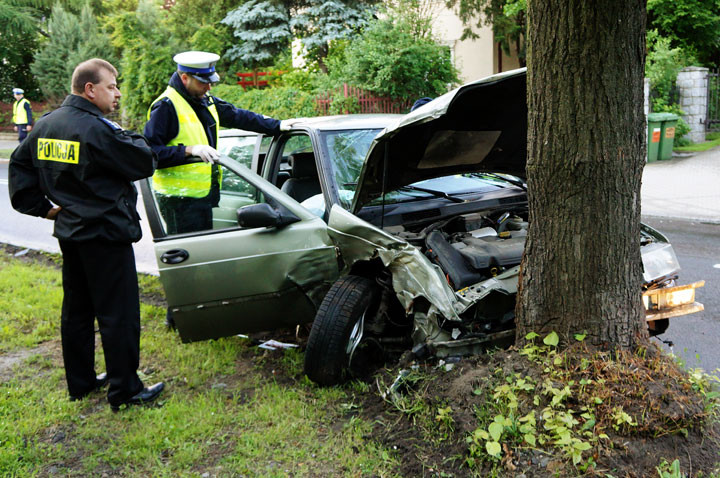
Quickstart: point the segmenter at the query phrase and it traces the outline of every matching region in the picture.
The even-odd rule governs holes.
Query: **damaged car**
[[[305,352],[305,372],[312,381],[328,386],[371,370],[404,352],[418,358],[459,356],[482,352],[490,345],[512,341],[519,266],[527,234],[528,208],[525,178],[527,115],[525,69],[495,75],[460,87],[405,115],[353,115],[298,120],[290,131],[273,138],[239,132],[223,132],[220,142],[220,192],[212,229],[174,235],[166,233],[150,178],[141,185],[153,235],[161,282],[180,337],[185,342],[313,322]],[[669,241],[655,229],[642,224],[641,248],[644,270],[642,297],[651,336],[665,332],[671,317],[703,310],[695,300],[695,289],[704,283],[677,285],[679,265]],[[228,138],[240,136],[247,149],[232,155]]]

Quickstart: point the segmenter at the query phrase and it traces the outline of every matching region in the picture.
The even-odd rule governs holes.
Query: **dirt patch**
[[[47,342],[30,349],[24,349],[7,353],[0,355],[0,382],[5,382],[11,379],[14,375],[14,368],[28,358],[34,355],[50,356],[60,354],[55,343]]]
[[[375,388],[363,397],[362,417],[374,423],[372,438],[397,453],[401,463],[401,476],[507,476],[542,477],[565,476],[609,476],[631,478],[658,476],[656,469],[664,459],[669,463],[678,458],[682,472],[690,476],[706,476],[717,471],[720,463],[720,426],[717,415],[711,416],[703,406],[703,398],[690,384],[685,373],[667,358],[659,354],[647,360],[624,356],[619,365],[603,356],[575,350],[571,352],[572,363],[580,364],[584,358],[591,366],[588,373],[606,381],[591,392],[604,402],[593,410],[598,424],[588,429],[595,433],[606,432],[608,439],[601,439],[585,455],[579,466],[592,459],[594,466],[582,472],[556,450],[538,445],[533,447],[527,445],[503,447],[502,461],[478,463],[472,470],[465,460],[470,456],[467,438],[481,423],[480,419],[496,386],[507,382],[507,377],[515,374],[540,384],[546,375],[542,368],[513,350],[461,360],[449,371],[435,362],[423,364],[417,372],[424,378],[416,383],[397,386],[398,369],[384,371],[376,376]],[[534,409],[539,417],[548,405],[548,397],[541,397],[541,402],[534,406],[530,400],[520,401],[516,415],[521,416]],[[619,407],[635,419],[636,425],[615,429],[612,421]],[[566,405],[577,417],[589,396],[579,394]],[[438,426],[438,411],[449,406],[452,410],[452,427]],[[579,367],[569,366],[569,379],[579,383],[583,375]],[[384,399],[380,396],[392,388],[395,383],[398,393]]]
[[[38,264],[56,269],[60,269],[62,266],[62,256],[58,254],[44,252],[8,244],[0,244],[0,253],[9,256],[11,256],[15,259],[30,264]]]

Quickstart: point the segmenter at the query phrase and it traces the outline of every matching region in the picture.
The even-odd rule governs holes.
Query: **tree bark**
[[[528,0],[528,158],[527,167],[530,216],[528,238],[522,263],[516,312],[518,344],[530,330],[541,334],[554,331],[567,343],[575,333],[587,333],[589,343],[628,349],[648,341],[641,298],[642,268],[640,249],[640,186],[645,157],[645,127],[643,85],[645,49],[645,0],[570,0]]]

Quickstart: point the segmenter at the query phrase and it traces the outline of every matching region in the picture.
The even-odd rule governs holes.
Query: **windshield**
[[[355,130],[328,131],[321,134],[321,140],[332,165],[334,178],[337,185],[341,204],[346,209],[350,208],[362,166],[373,139],[377,136],[381,129],[361,129]]]
[[[361,170],[372,141],[382,129],[359,129],[322,132],[320,137],[330,161],[341,205],[350,210]],[[397,203],[424,199],[435,196],[458,196],[483,193],[500,188],[507,188],[513,184],[522,184],[522,180],[511,175],[503,174],[468,173],[440,177],[417,182],[407,187],[388,192],[385,196],[385,203]],[[382,197],[372,201],[370,205],[382,203]]]
[[[504,180],[501,176],[493,174],[473,173],[462,174],[445,176],[421,181],[414,183],[408,187],[403,187],[385,194],[384,200],[386,204],[405,202],[429,198],[434,196],[438,197],[444,194],[453,198],[460,196],[475,195],[511,186],[513,180],[520,181],[513,176],[508,175],[508,181]],[[382,203],[383,197],[372,200],[368,205],[378,205]]]

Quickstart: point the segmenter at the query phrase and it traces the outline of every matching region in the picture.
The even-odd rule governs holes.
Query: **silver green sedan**
[[[464,355],[481,351],[489,344],[513,340],[517,276],[527,231],[528,212],[525,179],[527,117],[524,70],[511,71],[462,86],[406,115],[354,115],[297,120],[291,131],[272,138],[235,130],[222,131],[219,148],[224,155],[215,173],[218,185],[210,229],[168,236],[151,179],[141,185],[154,239],[160,275],[172,316],[183,341],[202,340],[314,321],[305,354],[305,371],[312,380],[328,385],[370,371],[378,364],[410,350],[415,357]],[[676,285],[679,266],[671,245],[662,234],[643,224],[641,242],[645,283],[637,298],[644,301],[650,334],[664,333],[670,317],[703,310],[695,300],[695,289],[703,284]]]

